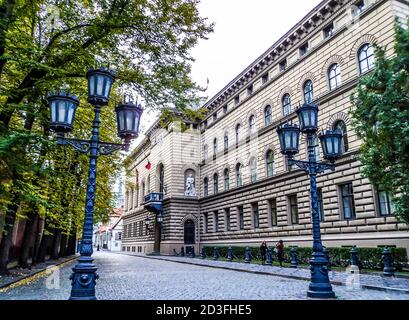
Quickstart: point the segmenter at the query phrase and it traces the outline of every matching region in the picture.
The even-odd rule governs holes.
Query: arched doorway
[[[195,222],[189,219],[185,221],[184,226],[184,244],[188,245],[195,244]]]

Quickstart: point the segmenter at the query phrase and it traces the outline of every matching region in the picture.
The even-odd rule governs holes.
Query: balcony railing
[[[163,200],[163,193],[151,193],[149,194],[144,196],[144,203],[153,202],[162,202]]]
[[[144,196],[144,208],[151,212],[158,213],[163,211],[163,193],[155,193],[155,192]]]

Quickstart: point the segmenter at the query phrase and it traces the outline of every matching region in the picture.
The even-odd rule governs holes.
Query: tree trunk
[[[31,255],[33,255],[34,248],[35,236],[38,220],[38,215],[35,209],[29,213],[26,221],[23,240],[19,257],[19,266],[22,268],[28,268],[29,266],[28,261]]]
[[[46,234],[45,235],[43,230],[43,235],[41,239],[40,246],[39,245],[38,253],[36,261],[37,263],[41,263],[45,262],[45,260],[47,252],[47,248],[52,237],[51,235]],[[46,230],[46,228],[43,229]]]
[[[66,255],[66,249],[68,237],[66,234],[62,234],[61,237],[59,253],[59,257],[65,257]]]
[[[50,258],[51,260],[55,260],[59,258],[59,253],[61,238],[61,230],[56,228],[54,230],[54,234],[52,246]]]
[[[9,274],[7,266],[9,259],[9,253],[12,243],[13,229],[16,218],[16,215],[19,205],[17,202],[18,196],[15,194],[13,197],[11,204],[9,204],[6,210],[5,224],[1,241],[0,246],[0,275]]]
[[[68,242],[66,253],[66,256],[74,255],[75,254],[76,244],[76,236],[75,234],[71,234],[69,237]]]
[[[33,252],[32,263],[31,265],[33,266],[37,264],[38,256],[39,251],[43,234],[44,226],[44,219],[39,217],[38,217],[36,229],[35,234],[34,248]]]

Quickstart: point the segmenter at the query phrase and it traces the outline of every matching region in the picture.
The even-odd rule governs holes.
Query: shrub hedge
[[[364,248],[358,248],[358,256],[361,269],[378,270],[383,270],[383,264],[381,258],[383,249],[382,247],[374,248]],[[351,247],[335,247],[333,248],[328,248],[331,266],[342,267],[347,267],[350,263],[351,254],[350,253]],[[408,261],[407,253],[405,248],[397,248],[391,247],[391,251],[394,262],[394,265],[397,271],[401,271]],[[309,264],[309,260],[312,255],[312,248],[304,247],[297,247],[297,252],[298,262],[301,264]],[[244,261],[244,256],[246,247],[242,246],[232,246],[234,256],[235,260]],[[249,247],[252,253],[253,259],[261,259],[260,254],[259,247]],[[217,246],[220,256],[221,257],[227,257],[228,246]],[[290,253],[291,247],[286,247],[284,250],[284,261],[290,263]],[[204,248],[207,256],[211,258],[213,255],[213,247],[205,246]],[[277,260],[275,253],[273,252],[273,260]]]

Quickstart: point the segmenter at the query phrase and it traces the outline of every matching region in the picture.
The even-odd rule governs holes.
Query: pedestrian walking
[[[260,253],[263,266],[264,265],[266,260],[266,253],[268,248],[266,242],[267,241],[263,241],[260,247]]]
[[[276,251],[278,260],[281,267],[282,267],[282,263],[284,259],[284,247],[283,240],[279,240],[279,241],[276,245]]]

